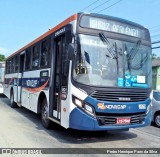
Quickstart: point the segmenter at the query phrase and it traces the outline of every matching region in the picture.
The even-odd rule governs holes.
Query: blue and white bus
[[[0,61],[0,94],[3,94],[3,90],[4,80],[5,66],[5,62]]]
[[[42,123],[44,127],[49,128],[52,122],[57,123],[65,128],[71,128],[81,130],[127,130],[131,128],[141,127],[150,125],[151,119],[151,101],[150,97],[151,89],[151,78],[152,74],[151,67],[151,41],[148,29],[136,23],[114,17],[97,14],[77,13],[65,20],[61,23],[41,36],[8,57],[6,63],[5,86],[4,92],[11,102],[11,107],[22,106],[36,113],[41,114]]]

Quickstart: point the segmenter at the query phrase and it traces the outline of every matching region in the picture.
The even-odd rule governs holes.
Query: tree
[[[0,54],[0,61],[5,61],[5,55]]]
[[[159,59],[159,57],[154,53],[152,53],[152,59]]]

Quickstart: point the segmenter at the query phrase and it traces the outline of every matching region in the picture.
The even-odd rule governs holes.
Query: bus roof
[[[6,58],[8,59],[17,54],[23,51],[37,42],[38,42],[43,39],[49,35],[50,35],[56,31],[57,30],[73,21],[77,19],[77,14],[75,14],[71,16],[59,24],[53,28],[51,29],[47,32],[42,35],[25,46],[20,49],[14,53],[12,54],[8,57]]]
[[[128,24],[143,28],[143,29],[147,29],[141,25],[138,24],[131,21],[130,21],[120,18],[106,15],[94,13],[85,13],[79,12],[81,13],[77,13],[71,16],[59,24],[53,28],[51,29],[47,32],[42,35],[25,46],[20,49],[14,53],[12,54],[8,57],[6,58],[8,59],[17,54],[23,51],[29,47],[33,45],[37,42],[38,42],[43,39],[49,35],[50,35],[56,31],[57,30],[66,25],[75,20],[77,20],[79,14],[80,16],[81,14],[95,16],[101,18],[105,18],[113,20],[120,21],[124,23],[128,23]]]

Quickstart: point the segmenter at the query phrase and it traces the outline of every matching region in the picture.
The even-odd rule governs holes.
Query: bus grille
[[[144,113],[140,113],[136,114],[118,114],[114,115],[116,114],[97,115],[97,119],[99,123],[99,125],[116,125],[116,122],[117,118],[131,118],[130,120],[130,124],[142,124],[144,122],[146,114]]]
[[[127,91],[94,91],[93,94],[92,92],[90,96],[91,96],[96,99],[102,101],[118,102],[130,102],[145,101],[149,96],[148,92],[139,90],[133,91],[134,90],[130,91],[129,90]]]

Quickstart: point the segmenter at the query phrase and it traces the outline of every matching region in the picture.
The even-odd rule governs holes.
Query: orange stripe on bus
[[[73,15],[65,20],[64,21],[53,28],[36,39],[34,40],[30,43],[25,46],[11,55],[6,59],[8,59],[17,54],[24,51],[26,49],[32,45],[38,42],[44,38],[50,35],[56,31],[57,30],[73,21],[76,20],[78,15],[76,14]]]
[[[38,88],[24,88],[28,91],[34,93],[39,92],[44,89],[47,85],[49,81],[49,80],[48,78],[47,82],[40,87]]]

